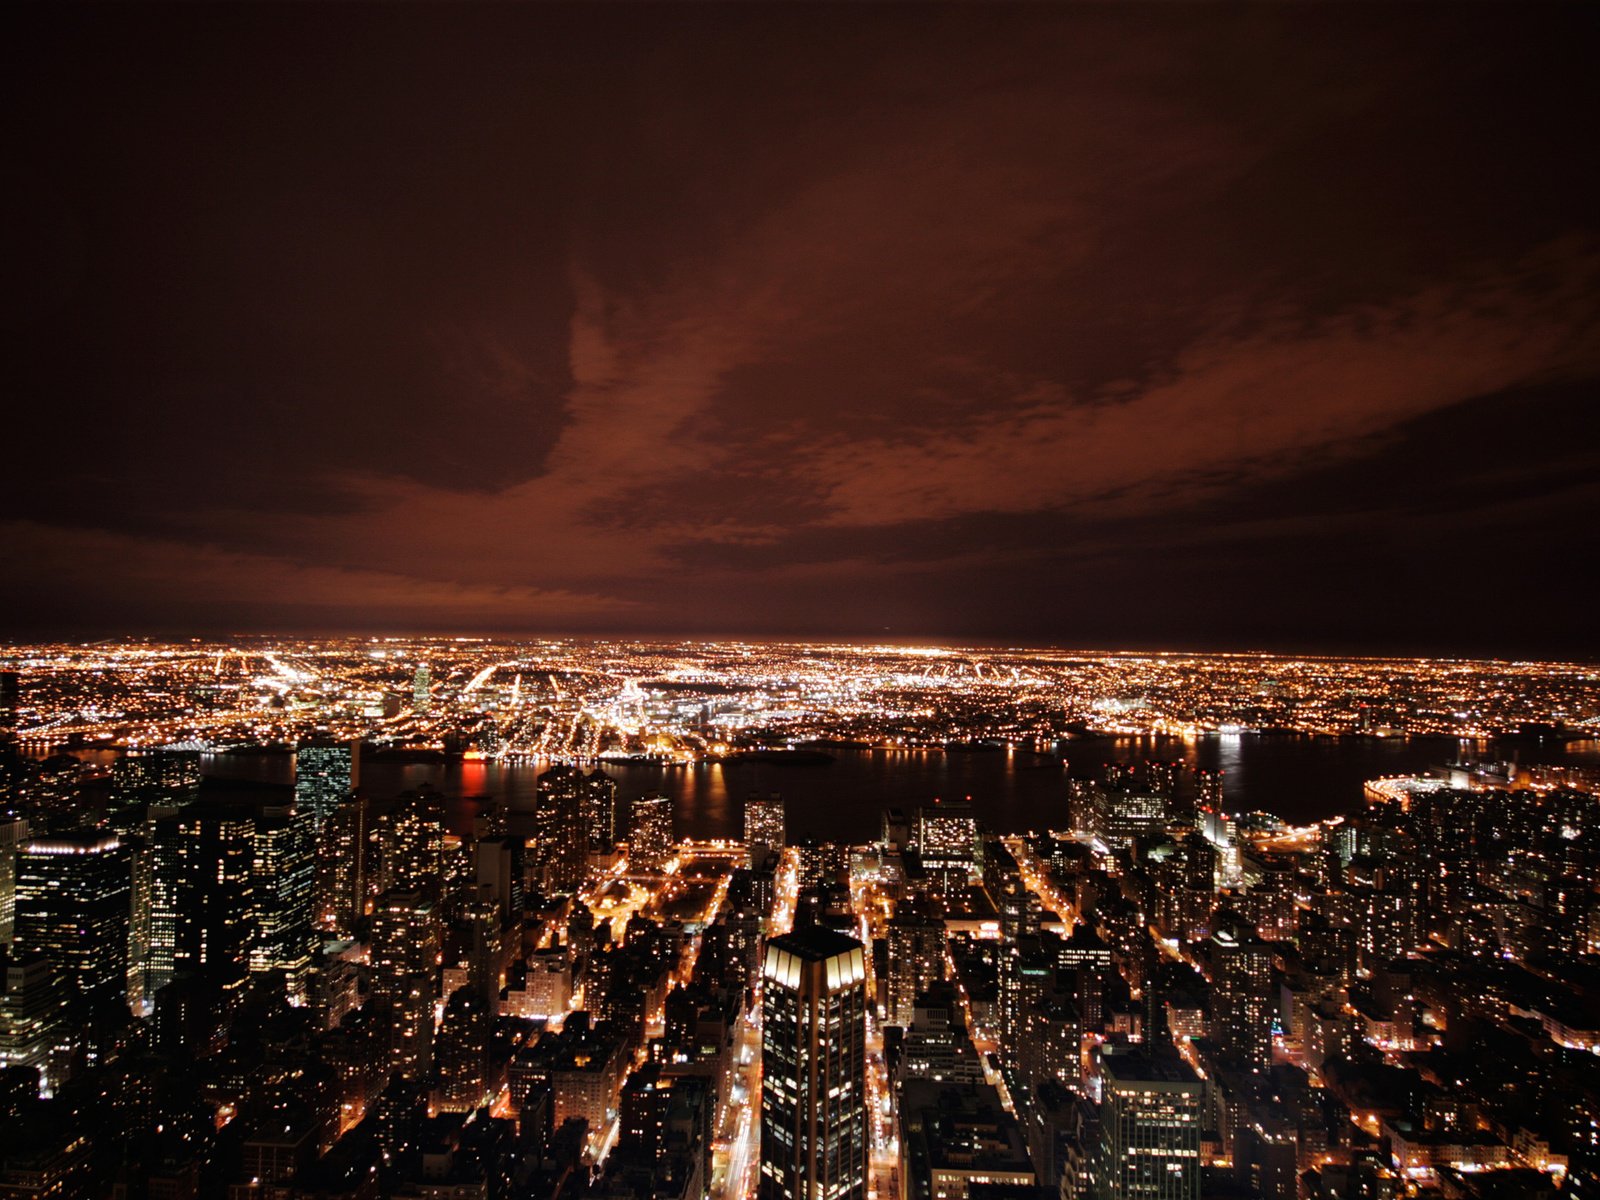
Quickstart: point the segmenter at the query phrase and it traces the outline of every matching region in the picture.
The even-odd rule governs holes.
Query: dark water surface
[[[832,763],[807,765],[742,762],[683,767],[628,763],[603,765],[618,782],[622,802],[655,790],[673,798],[680,835],[701,838],[740,835],[743,801],[751,792],[779,792],[787,799],[790,837],[859,842],[876,837],[887,805],[910,809],[934,799],[971,799],[982,820],[1002,832],[1063,826],[1067,778],[1095,776],[1105,763],[1182,759],[1197,768],[1222,771],[1230,809],[1271,811],[1296,824],[1321,819],[1362,805],[1362,781],[1385,775],[1418,773],[1459,758],[1600,766],[1600,742],[1489,744],[1442,738],[1343,739],[1245,735],[1188,740],[1164,737],[1093,739],[1063,744],[1066,763],[1027,753],[835,749]],[[531,812],[540,763],[453,762],[411,765],[369,763],[363,767],[363,783],[374,796],[391,795],[426,782],[457,798],[496,796],[514,811]],[[288,755],[207,756],[206,773],[288,783],[292,769]],[[474,806],[458,806],[458,821]]]

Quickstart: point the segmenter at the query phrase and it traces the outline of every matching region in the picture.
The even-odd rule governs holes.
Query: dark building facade
[[[768,940],[763,963],[763,1011],[760,1200],[865,1200],[868,1172],[867,1102],[865,1072],[866,1012],[866,948],[857,940],[818,925]]]
[[[130,854],[114,835],[90,831],[37,839],[27,844],[17,859],[15,937],[18,946],[45,954],[73,983],[80,995],[91,1000],[126,996],[131,884]]]

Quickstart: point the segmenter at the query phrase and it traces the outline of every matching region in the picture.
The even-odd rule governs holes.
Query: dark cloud
[[[1578,7],[1279,6],[951,7],[36,6],[7,13],[5,156],[19,257],[0,316],[0,381],[13,401],[0,547],[17,581],[6,602],[12,627],[349,626],[879,633],[1105,642],[1594,649],[1571,574],[1560,568],[1598,516],[1584,423],[1600,368],[1600,237],[1594,17]],[[1445,547],[1524,565],[1449,592],[1435,568]]]

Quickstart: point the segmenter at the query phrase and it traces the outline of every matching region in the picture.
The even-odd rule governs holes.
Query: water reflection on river
[[[744,798],[752,792],[779,792],[787,798],[791,837],[859,841],[876,836],[884,806],[914,807],[935,798],[972,800],[990,827],[1004,831],[1058,826],[1064,821],[1067,778],[1093,776],[1106,762],[1181,759],[1198,768],[1221,771],[1230,808],[1270,810],[1295,823],[1318,819],[1361,805],[1361,781],[1383,775],[1418,772],[1459,757],[1600,765],[1600,742],[1493,744],[1442,738],[1339,739],[1247,734],[1186,739],[1153,737],[1084,740],[1062,744],[1065,760],[1018,751],[968,752],[839,749],[830,764],[804,765],[746,762],[677,767],[640,763],[605,764],[624,802],[653,790],[673,798],[680,835],[696,837],[739,836]],[[442,764],[366,764],[362,781],[373,795],[389,795],[428,782],[461,799],[495,795],[516,811],[531,811],[540,763],[453,762]],[[293,768],[287,755],[208,756],[206,773],[288,782]],[[474,805],[457,805],[456,823],[466,822]]]

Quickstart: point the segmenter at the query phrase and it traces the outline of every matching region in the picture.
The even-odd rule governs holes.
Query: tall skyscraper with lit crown
[[[865,1200],[868,1172],[868,1122],[865,1065],[866,1021],[866,949],[860,941],[822,926],[811,926],[767,941],[762,970],[762,1060],[759,1200]]]

